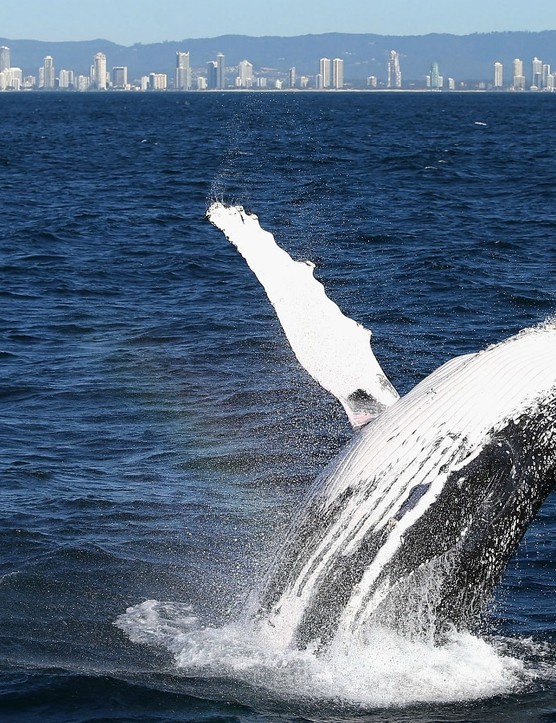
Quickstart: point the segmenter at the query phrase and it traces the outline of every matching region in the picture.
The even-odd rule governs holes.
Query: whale
[[[241,253],[267,293],[295,355],[307,372],[340,401],[354,430],[353,437],[312,484],[261,584],[254,592],[243,614],[262,625],[272,639],[284,645],[321,650],[339,640],[362,638],[375,626],[384,626],[411,638],[441,640],[449,629],[476,630],[507,565],[529,525],[556,484],[556,320],[549,319],[478,352],[456,357],[439,367],[401,398],[373,355],[370,331],[342,313],[315,277],[312,262],[293,260],[260,224],[256,214],[216,201],[208,208],[207,217]]]

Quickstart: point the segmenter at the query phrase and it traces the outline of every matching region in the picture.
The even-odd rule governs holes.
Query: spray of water
[[[294,703],[343,704],[364,709],[407,706],[420,703],[438,703],[475,700],[517,691],[527,685],[536,676],[526,665],[507,651],[505,641],[486,641],[468,633],[451,632],[440,646],[424,640],[412,640],[381,626],[374,627],[356,640],[339,636],[323,653],[310,648],[304,650],[279,646],[266,627],[255,622],[229,625],[218,628],[202,627],[191,608],[183,605],[150,600],[128,609],[116,622],[134,642],[160,646],[173,654],[177,672],[184,676],[205,678],[210,696],[210,681],[227,681],[261,691],[262,696]]]

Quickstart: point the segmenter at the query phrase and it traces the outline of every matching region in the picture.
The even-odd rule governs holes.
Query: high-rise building
[[[23,73],[21,69],[16,67],[10,67],[0,72],[0,90],[6,90],[8,89],[18,91],[22,89],[23,83]]]
[[[495,62],[494,67],[494,88],[503,88],[503,64],[500,62]]]
[[[43,73],[42,78],[42,87],[45,89],[55,89],[55,71],[54,62],[52,56],[46,56],[44,59],[42,69]],[[40,69],[39,74],[40,76]]]
[[[542,69],[542,87],[543,89],[547,89],[549,85],[549,79],[551,75],[551,68],[550,64],[543,64]]]
[[[83,92],[89,90],[90,86],[90,77],[85,75],[79,75],[77,78],[77,90]]]
[[[219,89],[223,89],[226,87],[225,66],[225,58],[223,54],[219,52],[216,59],[216,71],[217,75],[216,80],[216,87]]]
[[[288,87],[291,88],[295,88],[296,86],[297,78],[296,73],[296,69],[295,67],[291,67],[288,72]]]
[[[331,80],[332,62],[329,58],[321,58],[319,62],[319,75],[321,76],[320,81],[320,88],[329,88],[331,84]]]
[[[514,90],[525,90],[525,77],[523,73],[523,60],[516,58],[513,62],[514,73],[512,86]]]
[[[389,54],[387,69],[387,88],[402,88],[402,80],[400,64],[400,55],[392,49]]]
[[[535,57],[532,62],[532,70],[531,83],[533,87],[539,88],[543,87],[542,79],[543,75],[543,65],[542,61]]]
[[[154,90],[165,90],[167,87],[167,75],[162,73],[150,73],[148,77],[148,85],[149,89]]]
[[[437,89],[441,89],[443,85],[443,77],[440,75],[438,62],[433,62],[431,66],[430,77],[430,86],[433,90]]]
[[[98,90],[106,90],[107,84],[106,55],[100,51],[94,56],[93,73],[93,78],[94,86]]]
[[[11,67],[10,54],[10,48],[6,46],[0,46],[0,72],[9,69]]]
[[[217,61],[209,61],[207,64],[207,89],[217,89]]]
[[[175,87],[178,90],[191,90],[191,77],[190,56],[189,52],[182,52],[178,51],[176,54],[176,64]]]
[[[59,73],[59,88],[64,89],[72,88],[74,85],[74,72],[71,70],[62,69]]]
[[[251,88],[253,84],[253,66],[248,60],[244,60],[239,63],[238,69],[238,73],[239,87],[244,88]]]
[[[8,77],[9,87],[15,90],[20,90],[23,85],[23,70],[18,67],[11,66],[7,71]]]
[[[332,87],[336,89],[341,89],[344,85],[344,63],[343,59],[335,58],[332,62]]]
[[[118,66],[113,68],[112,73],[112,83],[114,88],[119,89],[126,89],[128,85],[128,71],[127,66]]]

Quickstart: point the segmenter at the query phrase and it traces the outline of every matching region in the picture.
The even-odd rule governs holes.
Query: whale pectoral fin
[[[313,275],[314,264],[306,261],[296,262],[277,245],[272,234],[261,228],[256,215],[247,212],[240,206],[227,206],[215,201],[208,210],[207,216],[211,223],[221,230],[243,256],[265,290],[274,308],[289,342],[299,362],[318,383],[341,402],[353,427],[360,428],[400,397],[386,377],[370,347],[371,332],[353,320],[345,316],[334,302],[328,298],[322,285]]]

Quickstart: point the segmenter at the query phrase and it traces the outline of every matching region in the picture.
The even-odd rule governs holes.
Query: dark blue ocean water
[[[432,700],[416,706],[394,695],[386,706],[338,694],[334,674],[310,696],[308,673],[302,669],[304,695],[296,696],[296,672],[281,689],[264,685],[274,664],[243,660],[228,638],[197,651],[199,665],[176,657],[188,616],[215,633],[235,615],[265,569],[310,481],[350,436],[342,411],[297,365],[260,287],[224,237],[204,220],[205,207],[214,197],[247,205],[295,258],[311,258],[328,292],[346,313],[374,331],[374,351],[397,388],[404,393],[444,360],[495,342],[556,313],[556,97],[530,94],[382,94],[378,93],[78,95],[0,93],[0,721],[273,721],[277,720],[452,721],[556,721],[556,499],[550,497],[509,567],[493,605],[485,638],[502,655],[507,650],[529,673],[488,697],[474,698],[468,687],[457,701]],[[167,628],[157,619],[151,642],[134,642],[114,623],[129,607],[155,600],[166,604]],[[416,660],[416,679],[427,662]]]

